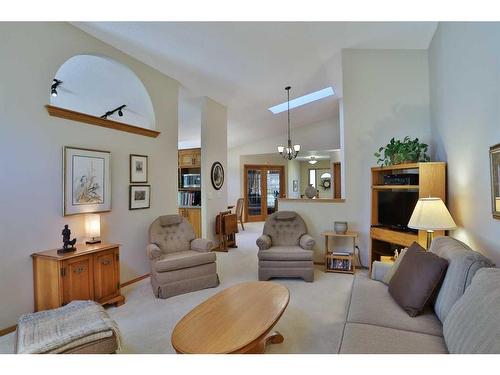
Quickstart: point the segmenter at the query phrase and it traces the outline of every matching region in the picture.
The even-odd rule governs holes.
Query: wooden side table
[[[51,309],[62,306],[74,300],[93,300],[102,304],[114,304],[118,306],[124,303],[125,299],[120,292],[119,244],[114,244],[99,243],[94,245],[78,244],[75,251],[61,254],[57,253],[57,249],[38,252],[33,254],[33,268],[35,311]]]
[[[358,232],[347,232],[344,234],[339,234],[333,231],[326,231],[321,233],[325,238],[325,272],[333,272],[355,274],[355,262],[359,262],[359,261],[356,255],[356,240],[358,237]],[[336,252],[329,250],[328,245],[330,237],[335,238],[352,238],[352,253]]]

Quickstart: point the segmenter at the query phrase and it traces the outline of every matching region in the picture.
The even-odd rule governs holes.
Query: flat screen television
[[[406,191],[378,191],[378,219],[379,225],[401,230],[410,230],[407,225],[418,200],[418,192]]]

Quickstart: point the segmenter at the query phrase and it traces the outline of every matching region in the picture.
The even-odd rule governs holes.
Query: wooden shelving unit
[[[381,255],[393,255],[392,249],[392,245],[398,245],[402,247],[406,247],[410,245],[415,241],[425,248],[426,246],[426,232],[421,230],[416,233],[399,231],[388,228],[378,227],[378,192],[382,190],[418,191],[419,198],[430,197],[440,197],[446,204],[446,163],[442,162],[427,162],[423,163],[415,163],[395,165],[386,167],[375,167],[371,169],[372,178],[371,209],[370,252],[370,258],[369,267],[371,272],[372,261],[379,260]],[[383,185],[384,175],[395,173],[418,173],[419,177],[419,185]],[[444,231],[436,231],[435,236],[444,235]]]
[[[183,205],[179,204],[179,214],[187,219],[192,225],[197,238],[202,238],[201,223],[201,211],[202,207],[201,196],[201,187],[185,187],[183,184],[184,175],[189,174],[199,174],[201,178],[201,148],[193,148],[191,149],[183,149],[178,151],[178,193],[187,193],[191,192],[199,195],[199,199],[197,199],[196,205]]]
[[[325,272],[346,273],[350,274],[354,274],[356,269],[356,265],[360,263],[356,253],[356,240],[358,237],[358,232],[337,233],[332,231],[327,231],[320,234],[325,237]],[[352,251],[348,254],[344,255],[336,253],[329,248],[329,238],[335,239],[336,238],[348,238],[352,239]],[[330,267],[330,260],[346,260],[350,262],[350,269],[346,270],[335,268]]]

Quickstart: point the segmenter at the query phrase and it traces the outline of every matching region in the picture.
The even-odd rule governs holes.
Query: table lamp
[[[410,228],[422,230],[427,230],[427,249],[429,249],[433,238],[433,234],[435,230],[448,230],[455,229],[456,225],[444,203],[440,198],[428,197],[430,198],[423,198],[419,199],[412,214],[408,224],[409,229]]]
[[[87,236],[92,238],[92,240],[90,240],[86,241],[86,244],[94,244],[99,243],[102,241],[100,239],[96,239],[96,237],[100,237],[100,215],[98,214],[90,214],[86,215],[86,230]]]

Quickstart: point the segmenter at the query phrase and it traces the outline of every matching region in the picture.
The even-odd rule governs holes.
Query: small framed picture
[[[130,183],[148,183],[148,156],[142,155],[130,154]]]
[[[293,180],[293,192],[298,192],[298,180]]]
[[[144,209],[150,208],[150,194],[151,190],[150,185],[130,185],[129,194],[129,210]]]

